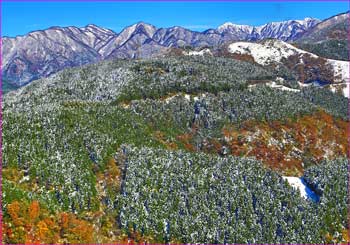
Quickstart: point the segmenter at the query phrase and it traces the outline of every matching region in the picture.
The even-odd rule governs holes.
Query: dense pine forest
[[[170,57],[139,60],[111,60],[81,67],[67,69],[6,94],[3,99],[3,163],[3,238],[5,243],[343,243],[350,242],[347,214],[348,161],[346,157],[348,143],[348,98],[323,86],[300,86],[297,74],[283,66],[277,69],[227,57],[197,56]],[[299,190],[290,185],[283,176],[298,177],[317,195],[318,201],[303,197]]]

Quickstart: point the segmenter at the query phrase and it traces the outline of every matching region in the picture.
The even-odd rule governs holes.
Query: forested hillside
[[[347,158],[348,99],[341,93],[319,86],[300,86],[294,71],[273,68],[230,58],[203,56],[182,56],[144,60],[110,60],[78,68],[67,69],[6,94],[3,103],[3,210],[4,214],[3,235],[5,243],[248,243],[332,243],[349,242],[347,215]],[[319,198],[319,202],[303,197],[282,176],[301,177]]]

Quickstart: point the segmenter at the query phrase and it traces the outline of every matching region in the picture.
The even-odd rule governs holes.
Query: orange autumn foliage
[[[325,235],[326,243],[329,244],[349,244],[350,242],[350,231],[347,229],[343,229],[341,232],[341,238],[331,235],[328,231]]]
[[[61,222],[60,220],[61,228],[61,232],[67,239],[69,243],[93,243],[94,239],[93,235],[94,233],[93,226],[88,222],[87,221],[78,219],[74,214],[68,213],[61,213],[60,218],[61,216]]]
[[[20,218],[19,219],[19,214],[21,207],[20,208],[20,203],[18,201],[14,201],[14,202],[8,205],[7,210],[7,211],[11,218],[13,222],[16,226],[18,226],[22,225],[22,222]]]
[[[97,179],[98,189],[108,189],[108,190],[116,193],[119,192],[121,183],[121,170],[118,164],[114,158],[111,158],[107,161],[105,169],[101,172],[97,173]]]
[[[179,141],[184,145],[185,149],[191,152],[195,152],[196,150],[195,146],[193,145],[191,141],[193,137],[194,136],[190,133],[186,134],[179,135],[175,138]]]
[[[194,122],[191,127],[191,131],[189,133],[185,133],[177,136],[176,139],[182,144],[183,144],[185,149],[191,152],[194,152],[198,150],[195,145],[193,141],[194,136],[195,136],[198,131],[199,127],[198,123]]]
[[[54,216],[50,215],[48,211],[40,207],[39,202],[35,200],[29,204],[25,202],[21,203],[16,201],[7,205],[7,214],[4,218],[3,231],[3,240],[7,243],[37,244],[68,243],[94,243],[94,232],[92,224],[84,220],[78,219],[74,214],[68,213],[61,213]]]
[[[28,210],[29,214],[29,216],[30,220],[34,220],[38,218],[40,210],[39,202],[37,201],[33,201],[30,205]]]
[[[114,158],[110,158],[108,162],[106,168],[105,175],[108,176],[109,180],[109,182],[112,182],[116,180],[120,181],[121,171],[119,167],[118,167],[116,162]]]
[[[39,239],[39,238],[34,235],[36,234],[28,233],[25,236],[25,242],[23,243],[28,244],[38,244],[42,243]]]
[[[343,240],[344,240],[348,243],[350,243],[350,231],[346,229],[345,228],[342,232],[342,234]]]
[[[209,153],[215,153],[220,154],[224,146],[229,149],[230,154],[238,156],[253,156],[260,160],[270,168],[287,173],[302,174],[305,166],[309,165],[326,158],[331,159],[337,156],[341,156],[346,154],[348,142],[347,140],[348,122],[332,116],[324,111],[320,110],[312,114],[301,116],[295,119],[286,119],[282,121],[272,121],[268,122],[256,121],[249,121],[243,122],[239,128],[234,125],[228,125],[222,128],[222,138],[204,138],[201,142],[201,147],[199,150],[194,142],[197,135],[198,125],[193,124],[192,130],[187,133],[179,135],[175,138],[183,145],[186,150],[194,152],[200,150]]]
[[[19,182],[19,181],[23,176],[23,172],[19,171],[17,167],[7,166],[7,167],[2,169],[2,174],[3,178],[8,180],[11,181],[15,182]]]
[[[69,218],[67,213],[61,213],[60,216],[60,224],[63,229],[67,229],[68,227]]]
[[[243,123],[243,126],[239,129],[229,126],[223,128],[222,133],[224,137],[224,143],[231,149],[231,154],[239,156],[242,155],[254,156],[263,161],[265,164],[274,169],[287,170],[298,170],[301,174],[303,170],[304,157],[307,157],[306,161],[318,161],[324,159],[346,154],[347,144],[347,122],[334,118],[329,114],[323,111],[319,111],[311,115],[306,115],[298,118],[294,121],[290,119],[284,121],[263,122],[259,122],[251,121]]]
[[[49,231],[49,226],[46,222],[46,220],[42,220],[38,222],[37,227],[37,232],[36,232],[38,236],[38,237],[40,240],[44,240],[47,235],[47,234]]]
[[[166,138],[165,134],[164,133],[160,131],[156,131],[154,134],[154,137],[168,149],[170,150],[177,149],[177,147],[176,143],[172,142],[167,139]]]
[[[119,237],[118,235],[117,239],[112,243],[117,244],[156,244],[160,242],[153,238],[153,236],[149,236],[143,235],[136,231],[129,230],[128,235],[126,234],[121,234]],[[169,242],[172,244],[178,244],[178,242],[174,241]]]
[[[331,159],[338,156],[342,156],[347,153],[348,137],[349,133],[348,128],[348,122],[338,118],[335,118],[323,110],[320,110],[312,114],[302,116],[293,119],[287,118],[282,121],[271,121],[269,122],[252,120],[243,122],[238,128],[236,125],[227,125],[221,129],[222,134],[222,138],[202,138],[200,144],[196,141],[200,125],[194,122],[190,131],[186,133],[178,135],[176,138],[178,146],[182,147],[191,152],[202,151],[208,153],[221,154],[225,146],[229,151],[230,154],[238,156],[254,156],[270,168],[287,173],[302,174],[305,166],[327,158]]]

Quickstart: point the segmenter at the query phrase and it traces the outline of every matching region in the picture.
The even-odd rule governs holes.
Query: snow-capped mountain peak
[[[147,36],[152,37],[156,31],[157,29],[156,27],[150,24],[143,22],[139,22],[133,25],[134,31],[139,31],[137,30],[144,32]]]
[[[141,48],[144,56],[153,55],[158,52],[162,52],[170,47],[179,47],[190,46],[194,47],[215,46],[232,41],[252,41],[270,38],[279,39],[285,41],[295,40],[305,32],[318,23],[318,19],[306,18],[300,21],[288,21],[271,23],[258,27],[227,22],[215,29],[211,29],[203,32],[197,32],[181,27],[159,28],[144,22],[139,22],[124,28],[120,33],[92,24],[80,28],[72,26],[68,27],[52,27],[45,30],[34,31],[25,35],[12,38],[3,37],[3,62],[2,66],[4,77],[8,80],[21,85],[41,77],[51,74],[67,67],[77,66],[110,58],[136,58],[136,53],[141,54]],[[34,67],[41,67],[44,63],[45,69],[30,70]]]
[[[313,18],[309,17],[305,17],[307,18],[304,18],[304,20],[297,20],[295,21],[302,25],[308,28],[312,27],[313,26],[314,26],[320,22],[322,22],[318,19]]]
[[[303,20],[291,20],[276,22],[271,22],[264,25],[258,26],[241,25],[235,24],[231,22],[227,22],[219,26],[216,30],[221,34],[225,34],[236,37],[237,36],[243,36],[245,40],[259,40],[267,38],[273,38],[280,39],[285,41],[294,40],[299,37],[304,31],[314,26],[320,22],[319,20],[307,17]]]
[[[139,22],[127,27],[120,32],[118,36],[119,39],[123,40],[123,42],[127,41],[134,33],[138,32],[142,32],[148,36],[148,37],[152,37],[156,31],[158,29],[154,26],[143,22]]]
[[[227,31],[232,31],[230,30],[236,31],[247,32],[251,32],[253,28],[252,26],[247,25],[243,25],[235,24],[231,22],[226,22],[218,27],[217,30],[221,33]]]
[[[257,31],[259,35],[259,39],[272,38],[279,39],[285,41],[295,40],[296,39],[300,37],[302,33],[319,23],[320,21],[316,19],[306,18],[303,20],[291,20],[276,22],[271,22],[261,26],[257,27]]]
[[[80,29],[84,31],[88,31],[92,33],[99,34],[116,35],[116,33],[109,29],[103,28],[93,24],[89,24],[89,25],[84,26],[86,27],[80,28]]]

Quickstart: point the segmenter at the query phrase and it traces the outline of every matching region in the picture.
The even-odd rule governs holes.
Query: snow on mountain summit
[[[229,33],[234,36],[235,35],[242,35],[245,40],[260,40],[268,38],[274,38],[279,39],[284,41],[293,40],[301,36],[302,33],[314,26],[320,22],[320,20],[307,17],[302,20],[291,20],[276,22],[271,22],[264,25],[258,26],[241,25],[232,23],[233,22],[227,22],[221,25],[217,29],[217,31],[222,34],[225,33]]]
[[[232,31],[230,30],[236,31],[240,31],[244,32],[251,33],[254,27],[248,25],[244,25],[234,24],[230,22],[226,22],[218,27],[217,30],[221,33],[227,31]]]
[[[140,22],[124,28],[120,33],[92,24],[80,28],[72,26],[68,27],[52,27],[45,30],[34,31],[26,35],[13,38],[3,37],[3,60],[2,65],[4,78],[16,85],[21,86],[31,81],[51,74],[68,67],[78,66],[110,58],[134,58],[140,56],[151,56],[159,54],[171,47],[179,47],[190,46],[195,48],[202,47],[215,46],[232,41],[245,40],[252,41],[270,38],[275,38],[286,41],[293,40],[319,20],[307,18],[302,21],[291,21],[267,24],[262,27],[257,27],[246,25],[241,25],[227,22],[215,29],[211,29],[203,32],[197,32],[181,27],[159,28],[147,23]]]

